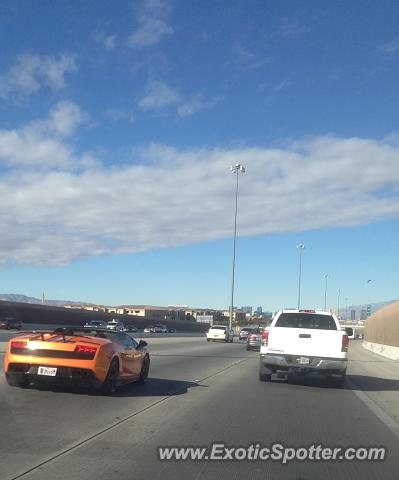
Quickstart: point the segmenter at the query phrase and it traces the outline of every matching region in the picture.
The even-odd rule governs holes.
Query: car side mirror
[[[146,341],[142,340],[140,340],[138,344],[137,349],[143,348],[147,346],[148,345]]]

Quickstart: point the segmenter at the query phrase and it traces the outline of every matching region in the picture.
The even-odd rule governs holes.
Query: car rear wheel
[[[266,382],[271,381],[272,375],[270,374],[259,373],[259,381],[264,382]]]
[[[148,377],[149,370],[150,366],[150,359],[148,355],[146,355],[143,360],[142,368],[141,369],[140,376],[138,382],[141,384],[145,383],[145,382]]]
[[[29,384],[29,383],[25,375],[16,377],[17,376],[11,375],[6,375],[6,380],[9,386],[22,388],[26,388]]]
[[[112,361],[108,371],[107,376],[102,386],[102,392],[107,395],[111,395],[116,392],[117,386],[117,382],[119,371],[119,366],[118,361],[115,357]]]
[[[252,349],[250,347],[247,343],[246,348],[246,350],[249,351]]]
[[[207,338],[207,342],[210,342],[210,340],[211,339]]]

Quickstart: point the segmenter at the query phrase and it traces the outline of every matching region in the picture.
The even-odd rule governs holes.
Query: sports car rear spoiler
[[[102,333],[113,334],[119,333],[103,328],[83,328],[65,327],[61,327],[54,330],[44,330],[36,331],[38,330],[24,331],[19,331],[18,336],[28,333],[32,333],[37,335],[36,339],[37,338],[41,337],[42,342],[46,340],[45,335],[51,335],[55,336],[58,335],[62,336],[64,344],[66,341],[66,337],[77,336],[82,337],[89,338],[93,336],[101,337],[105,337],[105,335],[97,335]],[[92,331],[95,335],[89,335]]]

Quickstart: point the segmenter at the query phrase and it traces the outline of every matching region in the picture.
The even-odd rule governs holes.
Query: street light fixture
[[[327,311],[327,287],[328,279],[330,276],[331,275],[327,274],[328,273],[324,274],[325,282],[324,299],[324,311]]]
[[[302,252],[305,248],[305,246],[304,244],[300,244],[296,246],[299,251],[299,272],[298,291],[298,310],[300,309],[301,289],[301,281],[302,261]]]
[[[239,172],[245,173],[245,168],[240,164],[235,164],[230,167],[231,172],[236,174],[235,204],[234,229],[233,251],[232,272],[231,297],[230,309],[229,322],[229,328],[232,329],[232,324],[234,304],[234,295],[235,273],[235,268],[236,246],[237,222],[238,193],[238,176]]]

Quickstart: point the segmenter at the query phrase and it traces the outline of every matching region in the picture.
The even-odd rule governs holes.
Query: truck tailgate
[[[346,358],[346,352],[342,352],[342,337],[345,332],[337,330],[304,329],[280,327],[269,327],[268,347],[262,349],[262,353],[280,353],[284,354],[334,358]]]

